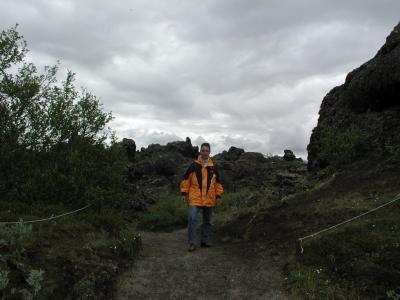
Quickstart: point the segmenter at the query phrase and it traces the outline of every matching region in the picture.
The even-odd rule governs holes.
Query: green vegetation
[[[219,226],[236,218],[240,215],[256,211],[259,211],[261,203],[256,191],[253,191],[249,189],[243,189],[236,192],[228,192],[223,195],[223,201],[221,207],[217,207],[215,210],[214,218],[216,226]]]
[[[389,206],[362,217],[335,229],[303,241],[304,252],[290,259],[287,268],[288,283],[294,293],[305,299],[383,299],[387,297],[396,297],[400,292],[398,284],[400,278],[398,274],[400,248],[399,221],[399,203],[395,202]],[[299,193],[288,199],[288,203],[304,203],[301,208],[297,207],[301,213],[304,228],[308,228],[306,232],[300,233],[298,237],[310,234],[339,223],[393,200],[398,194],[396,179],[393,175],[391,166],[384,167],[378,164],[373,165],[369,162],[357,166],[344,172],[336,174],[334,178],[329,179],[325,184],[305,193]],[[356,177],[365,176],[370,180],[356,182]]]
[[[16,224],[8,226],[2,225],[0,227],[0,242],[1,258],[10,262],[21,262],[21,261],[25,255],[26,251],[25,247],[27,239],[31,236],[32,231],[32,227],[24,224],[21,222]],[[18,282],[18,278],[14,277],[15,273],[9,265],[2,263],[0,267],[0,294],[2,299],[13,298],[19,298]],[[41,284],[45,272],[42,270],[30,269],[29,274],[22,274],[27,278],[25,278],[28,288],[26,291],[28,299],[32,299],[37,296],[41,288]]]
[[[42,299],[54,298],[61,299],[74,299],[86,294],[93,294],[93,297],[108,298],[119,268],[123,267],[135,257],[141,246],[140,235],[118,215],[109,213],[98,214],[87,212],[79,215],[62,218],[56,221],[36,224],[29,226],[22,223],[0,227],[1,241],[8,241],[0,245],[0,256],[2,260],[0,264],[0,286],[3,299],[20,299],[22,293],[26,290]],[[9,265],[15,265],[10,269]]]
[[[356,161],[328,177],[326,173],[321,175],[322,179],[310,174],[309,182],[313,182],[313,187],[285,197],[281,200],[275,198],[266,191],[241,191],[242,195],[232,195],[232,199],[226,202],[228,208],[219,212],[223,219],[219,224],[219,234],[224,241],[244,240],[249,243],[253,243],[254,247],[262,255],[275,258],[282,263],[287,281],[287,287],[296,299],[394,299],[400,294],[399,285],[400,252],[399,217],[400,201],[339,227],[303,241],[304,254],[296,253],[299,238],[309,235],[342,222],[391,201],[399,192],[398,162],[389,157],[386,159],[373,161],[366,159]],[[242,201],[253,193],[255,201]],[[239,209],[232,203],[240,203]]]
[[[318,158],[323,166],[329,166],[336,170],[341,168],[357,159],[359,159],[363,149],[367,148],[366,141],[366,136],[359,130],[354,128],[350,128],[343,130],[338,129],[331,126],[326,125],[322,127],[322,140],[318,154]]]
[[[330,281],[336,282],[340,290],[352,291],[355,289],[361,295],[367,295],[370,297],[382,297],[389,289],[398,292],[398,271],[397,258],[400,252],[400,238],[398,233],[399,227],[398,206],[364,219],[357,220],[331,232],[311,240],[305,241],[304,245],[305,253],[298,259],[302,264],[311,268],[319,268],[324,270]]]
[[[25,62],[26,43],[13,27],[7,31],[2,31],[0,35],[0,162],[2,169],[0,176],[1,187],[0,196],[3,201],[19,201],[27,204],[38,203],[63,203],[73,206],[95,201],[108,200],[110,192],[120,194],[120,186],[124,175],[127,159],[107,125],[112,118],[111,113],[104,113],[98,99],[86,90],[78,91],[74,85],[74,74],[70,71],[61,85],[56,81],[57,66],[46,67],[43,74],[38,74],[37,68],[31,63]],[[112,144],[106,144],[107,138]]]
[[[143,213],[138,217],[138,227],[141,229],[159,231],[168,231],[173,229],[185,227],[187,225],[188,209],[188,205],[182,201],[180,195],[176,193],[167,192],[160,194],[158,201],[152,205]],[[235,192],[225,192],[223,196],[222,206],[214,208],[213,218],[213,222],[218,226],[235,218],[242,214],[246,214],[252,212],[257,212],[261,207],[265,208],[271,206],[274,201],[261,201],[259,192],[243,189],[241,191]],[[201,218],[199,222],[201,224]]]
[[[27,226],[22,221],[15,225],[0,226],[0,291],[2,299],[19,299],[23,298],[48,299],[109,298],[116,273],[129,263],[140,247],[140,237],[127,222],[128,217],[121,212],[128,197],[123,185],[127,170],[127,155],[108,126],[112,118],[111,113],[105,112],[97,97],[84,89],[78,89],[74,86],[75,74],[69,70],[63,82],[58,82],[58,65],[47,67],[40,74],[34,64],[26,60],[27,46],[16,27],[0,32],[0,221],[32,220],[45,218],[77,209],[90,204],[89,208],[79,214]]]
[[[180,196],[177,192],[176,194],[170,193],[164,193],[159,196],[159,200],[140,216],[138,224],[139,228],[142,228],[148,230],[170,230],[179,227],[183,227],[187,225],[187,211],[188,207],[187,204],[182,201]]]

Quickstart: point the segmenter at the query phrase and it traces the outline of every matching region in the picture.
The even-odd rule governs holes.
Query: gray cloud
[[[141,147],[151,143],[164,143],[189,136],[197,145],[206,140],[212,143],[214,153],[227,149],[232,145],[251,151],[276,154],[289,147],[304,158],[311,130],[316,125],[319,107],[323,97],[331,88],[342,83],[347,73],[372,57],[384,42],[386,37],[399,20],[400,2],[396,0],[359,0],[349,1],[307,0],[291,1],[287,0],[265,1],[261,0],[199,1],[94,1],[63,0],[51,1],[6,0],[1,3],[0,24],[4,30],[18,22],[31,50],[29,58],[41,66],[61,60],[61,73],[70,68],[77,73],[77,84],[86,87],[100,98],[106,110],[111,110],[115,117],[112,125],[119,136],[134,138]]]

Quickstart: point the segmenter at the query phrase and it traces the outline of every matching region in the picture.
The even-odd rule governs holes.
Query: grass
[[[288,284],[292,286],[294,290],[294,296],[297,298],[309,300],[317,300],[321,299],[332,300],[338,299],[357,300],[362,299],[356,290],[344,290],[329,278],[324,269],[300,265],[296,265],[288,274],[287,279]]]
[[[177,228],[186,226],[187,222],[187,204],[182,201],[180,195],[176,194],[169,193],[165,193],[160,195],[159,200],[154,205],[150,206],[148,210],[141,215],[138,220],[138,228],[143,230],[166,231],[171,230]]]
[[[159,200],[140,216],[138,222],[138,228],[143,230],[158,231],[169,231],[177,228],[181,228],[187,226],[188,205],[182,201],[179,195],[168,193],[160,194]],[[241,214],[259,210],[260,200],[260,196],[257,192],[245,189],[240,191],[224,193],[222,198],[223,200],[221,206],[215,208],[213,214],[213,223],[218,226],[235,218]],[[201,218],[198,223],[201,224]]]
[[[272,195],[269,190],[245,189],[235,192],[231,192],[224,194],[223,199],[223,203],[221,207],[217,207],[214,219],[214,223],[218,226],[222,226],[227,223],[236,219],[243,215],[254,215],[278,203],[281,203],[281,200],[277,198],[277,196]]]
[[[385,299],[388,293],[394,298],[400,291],[399,284],[400,280],[400,225],[400,201],[372,213],[310,239],[303,241],[304,254],[296,257],[290,264],[292,269],[288,272],[294,292],[307,299]],[[378,196],[371,196],[366,199],[363,194],[356,192],[349,192],[348,194],[332,198],[328,201],[321,200],[308,208],[308,214],[318,216],[336,224],[392,200],[397,194],[392,192]],[[330,281],[330,286],[325,286],[321,279]],[[323,270],[318,276],[311,270]]]

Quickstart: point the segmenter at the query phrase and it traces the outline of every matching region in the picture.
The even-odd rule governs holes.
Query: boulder
[[[181,154],[185,157],[192,158],[196,158],[199,152],[199,150],[197,146],[192,146],[191,141],[189,137],[188,138],[187,136],[186,141],[177,141],[169,143],[166,146],[166,151],[171,152],[177,152]]]
[[[133,162],[135,158],[136,150],[136,145],[134,140],[132,139],[123,138],[122,143],[122,145],[126,150],[128,156],[128,160],[131,162]]]
[[[221,154],[221,158],[228,161],[234,161],[238,160],[241,155],[245,152],[243,149],[232,146],[231,146],[228,151],[223,151]]]
[[[250,163],[263,163],[267,161],[267,160],[263,154],[256,152],[246,152],[242,154],[241,155],[239,161],[240,162],[245,164]]]
[[[292,151],[287,149],[286,150],[285,148],[284,153],[283,159],[286,161],[292,161],[296,159],[296,157]]]

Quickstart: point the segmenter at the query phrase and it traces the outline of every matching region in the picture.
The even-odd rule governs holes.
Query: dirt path
[[[168,233],[155,233],[147,232],[143,234],[143,250],[132,270],[124,275],[123,283],[117,292],[116,299],[128,299],[289,299],[280,286],[282,279],[278,264],[270,257],[255,253],[254,247],[250,247],[244,244],[223,244],[215,241],[213,248],[201,248],[194,252],[186,252],[186,230],[181,230]]]

